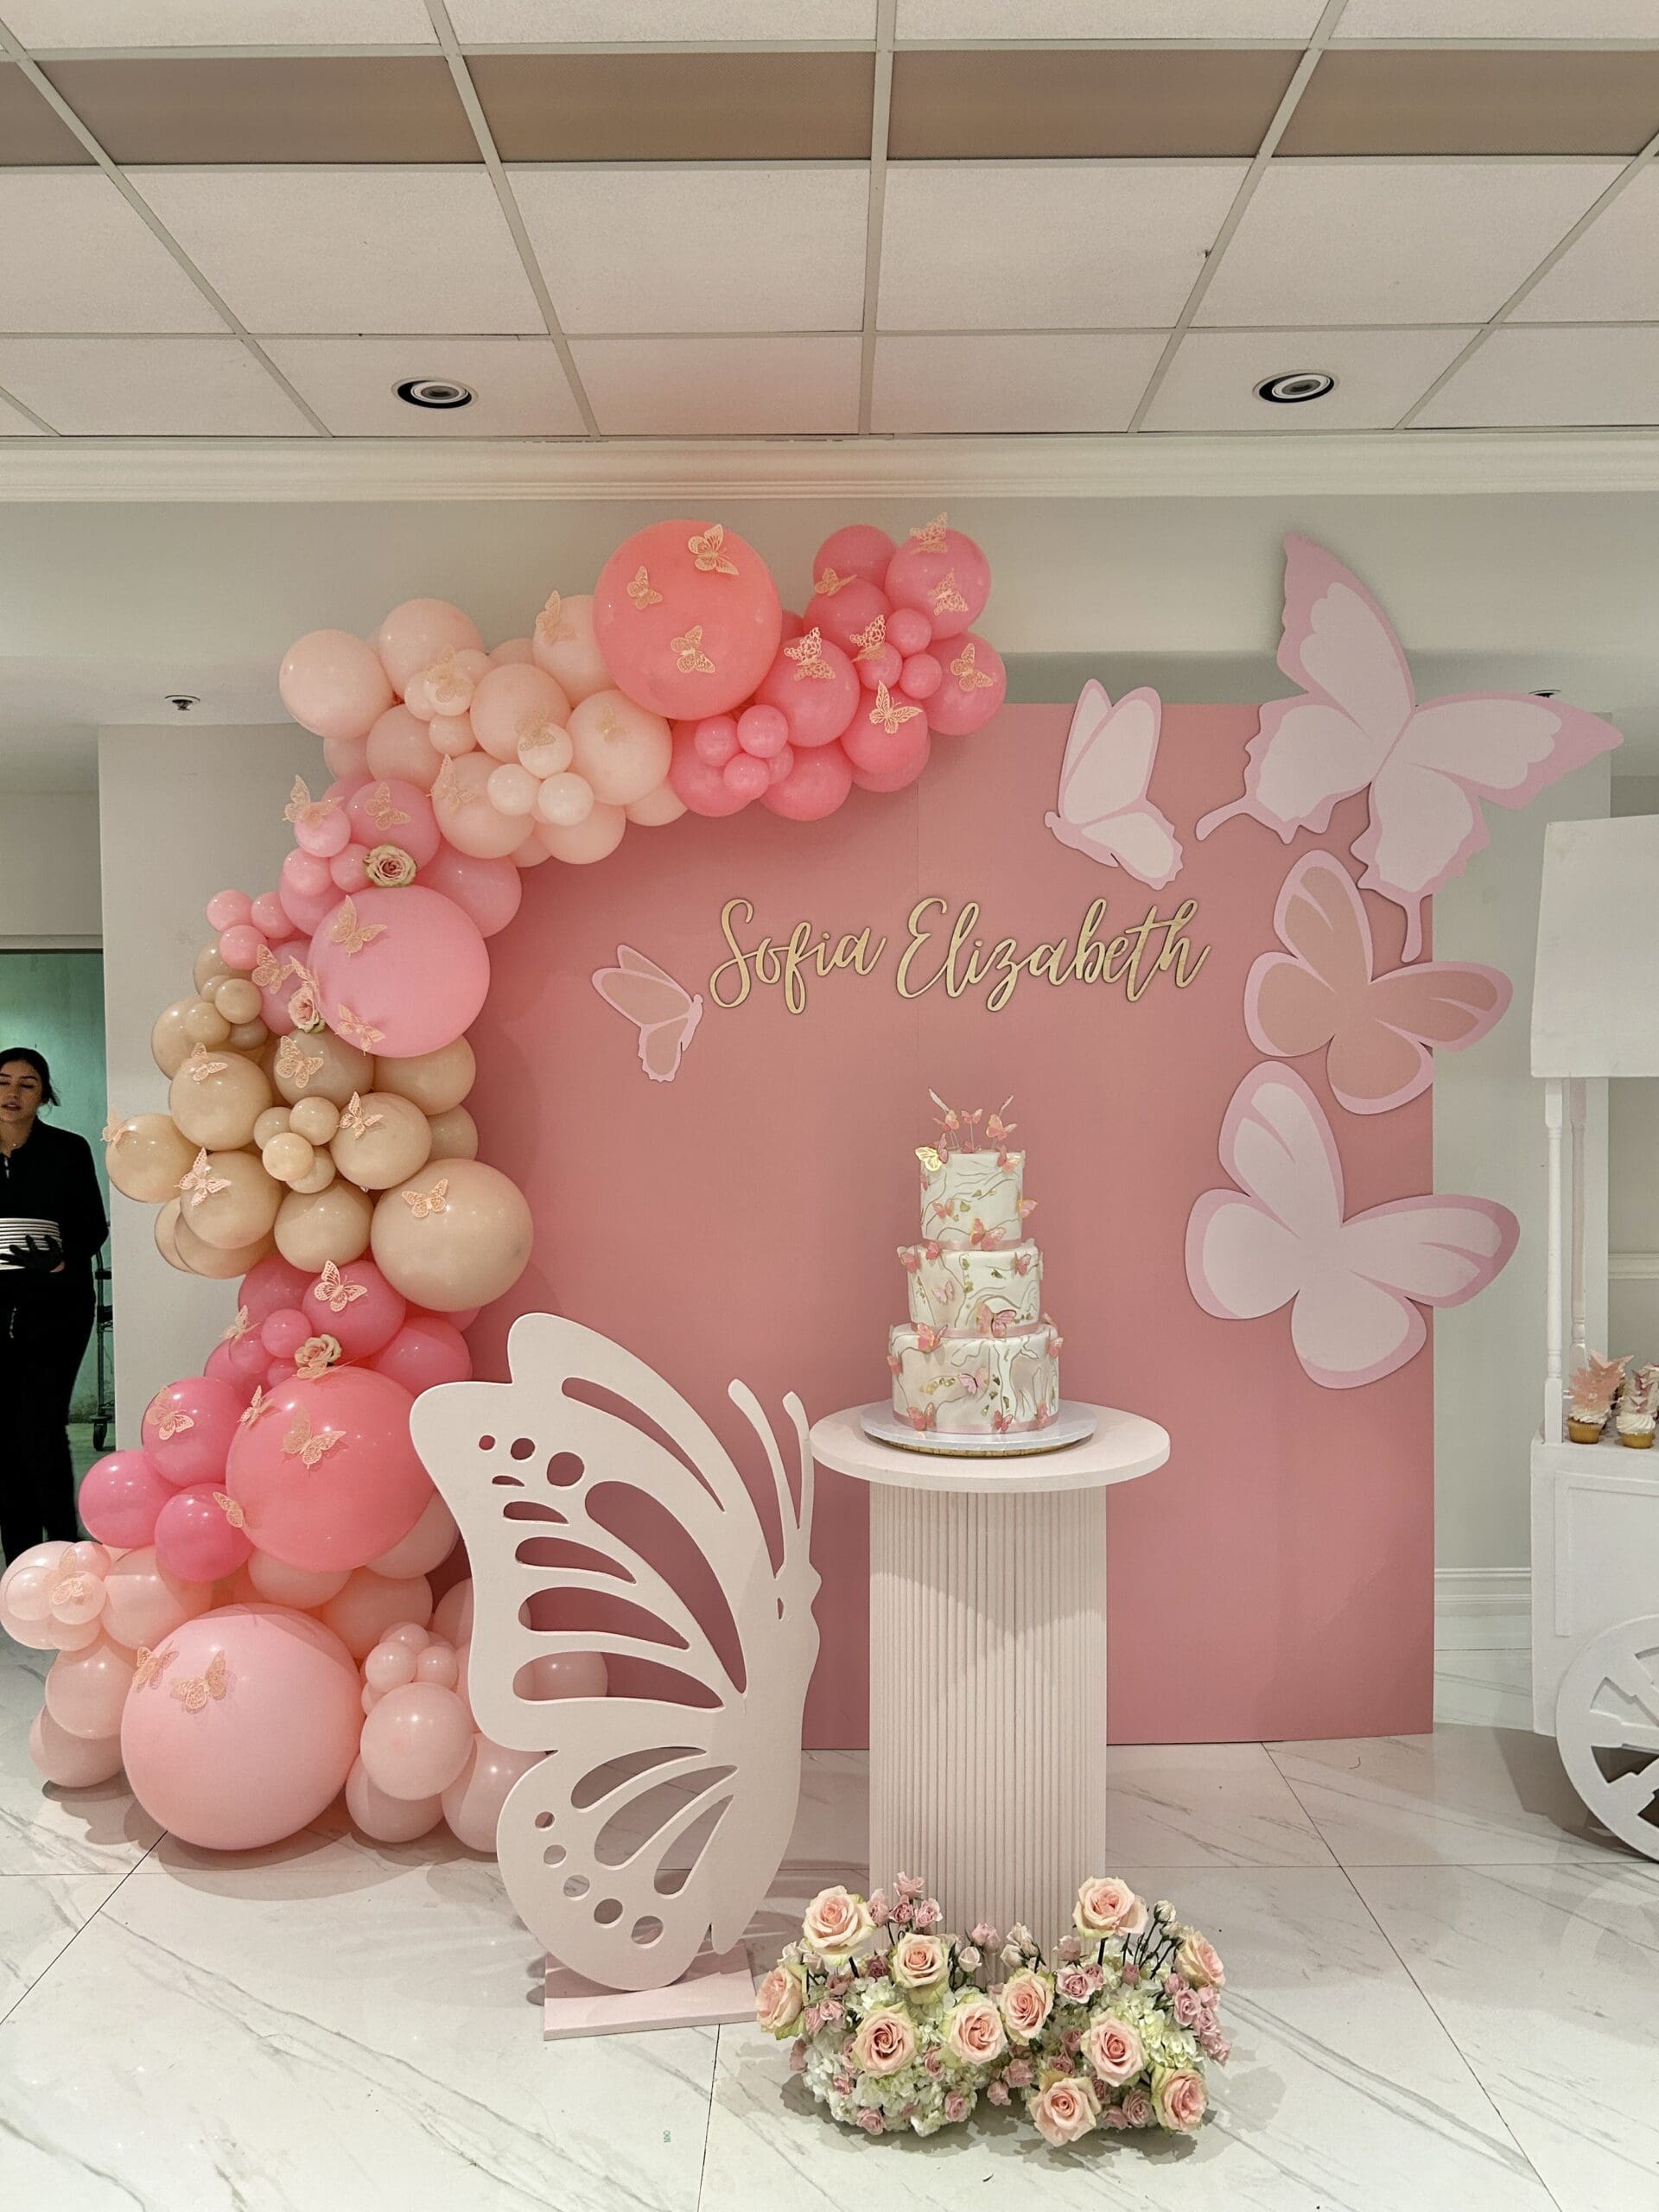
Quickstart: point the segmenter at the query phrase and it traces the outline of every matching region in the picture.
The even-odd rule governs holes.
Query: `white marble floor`
[[[544,2047],[536,2009],[539,1961],[502,1896],[493,1867],[446,1843],[379,1852],[332,1819],[281,1848],[226,1862],[161,1837],[121,1789],[42,1793],[22,1747],[40,1665],[9,1645],[0,1658],[0,2206],[79,2212],[772,2212],[858,2202],[861,2212],[960,2205],[984,2183],[1050,2204],[1249,2212],[1653,2212],[1659,2201],[1659,1868],[1592,1834],[1549,1745],[1509,1724],[1514,1669],[1454,1668],[1433,1737],[1320,1744],[1122,1749],[1112,1758],[1111,1826],[1116,1869],[1203,1923],[1227,1957],[1233,2055],[1202,2136],[1190,2145],[1103,2139],[1056,2156],[1005,2119],[926,2145],[849,2138],[810,2113],[779,2047],[748,2030],[690,2031]],[[862,1758],[813,1754],[791,1859],[753,1938],[759,1959],[813,1889],[862,1870]]]

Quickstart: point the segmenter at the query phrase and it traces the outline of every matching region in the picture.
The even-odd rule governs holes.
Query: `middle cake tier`
[[[948,1248],[933,1242],[899,1248],[899,1257],[907,1274],[909,1313],[912,1322],[950,1332],[1000,1332],[1010,1327],[1034,1325],[1041,1315],[1042,1255],[1037,1244],[1029,1241],[989,1249],[964,1246]]]

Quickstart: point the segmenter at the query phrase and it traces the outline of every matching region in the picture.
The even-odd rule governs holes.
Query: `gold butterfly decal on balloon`
[[[248,1333],[251,1325],[250,1308],[244,1304],[238,1307],[232,1323],[222,1333],[220,1341],[227,1344],[238,1341]]]
[[[432,1214],[447,1211],[448,1177],[439,1179],[429,1191],[406,1190],[402,1192],[403,1200],[410,1209],[413,1217],[417,1220],[424,1219]]]
[[[312,1381],[319,1379],[340,1360],[343,1355],[340,1340],[331,1334],[322,1333],[307,1339],[294,1354],[296,1373],[302,1379]]]
[[[194,1209],[213,1196],[231,1187],[230,1179],[213,1176],[207,1150],[200,1149],[189,1170],[181,1180],[177,1187],[181,1196],[188,1194],[189,1205]]]
[[[279,1081],[290,1082],[303,1090],[324,1065],[323,1055],[307,1055],[296,1035],[290,1033],[283,1037],[279,1044],[273,1070]]]
[[[247,1406],[238,1417],[238,1426],[250,1428],[267,1412],[271,1409],[271,1402],[264,1387],[256,1388]]]
[[[188,1712],[194,1713],[205,1709],[210,1699],[218,1702],[226,1697],[233,1681],[224,1652],[216,1652],[200,1677],[175,1679],[168,1685],[171,1695],[181,1701]]]
[[[911,528],[909,536],[924,551],[940,552],[946,549],[947,513],[942,512],[923,526]]]
[[[642,564],[638,569],[634,577],[626,587],[626,594],[637,611],[643,612],[652,606],[662,603],[663,594],[652,588],[645,566]]]
[[[245,1512],[240,1503],[225,1491],[216,1490],[213,1493],[213,1503],[224,1514],[228,1522],[233,1529],[243,1529],[246,1524]]]
[[[954,569],[927,590],[926,595],[936,614],[967,611],[968,603],[957,587]]]
[[[199,1084],[210,1077],[222,1071],[229,1065],[225,1059],[209,1058],[206,1045],[196,1043],[184,1065],[193,1080]]]
[[[823,655],[820,629],[815,626],[783,648],[785,657],[796,663],[794,680],[835,681],[836,671]]]
[[[542,643],[550,645],[575,636],[575,627],[563,614],[562,594],[554,590],[549,595],[535,622],[535,635]]]
[[[383,780],[376,785],[369,800],[365,804],[364,810],[386,836],[393,828],[408,823],[412,819],[409,812],[397,807],[392,798],[388,781]]]
[[[282,1446],[284,1455],[299,1458],[307,1469],[315,1469],[327,1452],[344,1440],[344,1432],[324,1429],[314,1433],[311,1428],[308,1413],[302,1409],[289,1429]]]
[[[454,646],[446,650],[415,679],[424,687],[428,697],[438,715],[457,715],[466,712],[472,702],[476,683],[468,671],[458,668]]]
[[[826,567],[815,583],[816,593],[825,597],[833,596],[859,579],[853,575],[840,575],[832,567]]]
[[[160,1440],[168,1440],[175,1435],[192,1430],[196,1426],[193,1417],[180,1408],[170,1408],[158,1414],[156,1425],[157,1436]],[[156,1405],[152,1404],[151,1412],[156,1412]]]
[[[326,1303],[334,1314],[342,1313],[350,1304],[368,1295],[367,1285],[346,1282],[342,1277],[338,1264],[332,1259],[324,1263],[319,1281],[313,1287],[311,1295],[318,1302]],[[352,1103],[356,1104],[356,1093]]]
[[[366,1052],[372,1052],[384,1039],[384,1033],[359,1016],[346,1005],[337,1001],[333,1025],[340,1036]]]
[[[315,972],[298,958],[294,957],[288,963],[289,970],[298,982],[315,995],[320,992],[321,987],[319,980]]]
[[[175,1649],[171,1647],[153,1649],[145,1645],[139,1645],[135,1654],[136,1662],[131,1688],[137,1689],[145,1688],[153,1682],[159,1681],[165,1670],[177,1656]]]
[[[978,669],[976,663],[976,647],[973,639],[964,642],[962,652],[949,664],[950,673],[958,677],[959,688],[965,692],[984,688],[992,688],[994,679],[990,675]]]
[[[479,788],[461,779],[454,758],[446,755],[431,787],[430,795],[433,804],[454,810],[475,802],[480,796]]]
[[[359,921],[354,899],[347,895],[328,928],[329,942],[344,947],[348,957],[354,956],[380,936],[387,933],[387,925],[376,923],[364,924]]]
[[[359,1092],[353,1091],[347,1105],[340,1114],[340,1126],[359,1139],[367,1134],[371,1128],[384,1122],[385,1116],[382,1112],[370,1113],[364,1109]]]
[[[715,664],[702,650],[701,643],[703,633],[703,625],[691,626],[685,633],[672,639],[671,644],[677,657],[677,665],[681,672],[705,674],[715,672]]]
[[[296,826],[315,826],[336,810],[340,801],[327,793],[314,801],[304,778],[296,776],[292,785],[289,802],[284,810],[284,818]]]
[[[874,704],[867,719],[874,725],[880,725],[888,734],[896,734],[906,721],[918,716],[922,710],[916,706],[899,704],[893,701],[887,683],[878,683]]]
[[[855,660],[863,661],[879,658],[886,649],[886,613],[878,613],[863,631],[855,633],[853,642],[861,648],[855,656]]]
[[[710,524],[705,534],[695,534],[687,540],[687,546],[697,571],[734,576],[740,572],[723,550],[725,535],[723,524]]]
[[[101,1133],[101,1141],[107,1147],[118,1145],[130,1132],[125,1128],[124,1121],[112,1106],[108,1109],[109,1116]]]
[[[251,980],[262,991],[273,992],[278,988],[289,972],[292,963],[287,958],[279,960],[270,946],[261,942],[258,950],[258,957],[251,972]]]
[[[50,1587],[48,1603],[53,1611],[64,1605],[73,1605],[80,1602],[86,1595],[92,1579],[88,1574],[82,1573],[71,1574],[57,1580]]]

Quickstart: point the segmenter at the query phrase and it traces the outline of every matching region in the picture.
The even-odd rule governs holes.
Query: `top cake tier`
[[[957,1152],[943,1157],[930,1153],[921,1158],[922,1179],[921,1236],[947,1250],[968,1246],[998,1247],[1019,1243],[1024,1237],[1023,1220],[1030,1207],[1022,1202],[1023,1152],[986,1151]]]

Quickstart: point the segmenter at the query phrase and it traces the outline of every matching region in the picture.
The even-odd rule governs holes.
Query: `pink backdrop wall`
[[[1238,791],[1255,708],[1166,708],[1154,795],[1185,844],[1184,871],[1161,894],[1058,844],[1046,830],[1070,708],[1007,709],[980,737],[938,741],[923,783],[892,798],[855,794],[830,821],[804,829],[755,810],[633,836],[602,868],[533,870],[513,929],[492,942],[496,982],[474,1039],[482,1150],[526,1189],[538,1224],[536,1257],[512,1295],[473,1331],[480,1375],[504,1375],[506,1324],[520,1310],[561,1310],[628,1344],[697,1403],[753,1478],[725,1382],[741,1375],[770,1406],[793,1387],[813,1414],[886,1395],[885,1328],[906,1309],[895,1248],[917,1232],[915,1146],[931,1135],[930,1087],[957,1104],[995,1106],[1012,1090],[1051,1308],[1064,1331],[1066,1395],[1125,1404],[1163,1421],[1173,1439],[1168,1468],[1111,1498],[1109,1728],[1115,1741],[1313,1737],[1423,1729],[1432,1712],[1433,1350],[1377,1384],[1338,1393],[1315,1387],[1292,1353],[1287,1314],[1229,1323],[1200,1312],[1185,1283],[1182,1241],[1194,1198],[1223,1182],[1216,1137],[1236,1084],[1257,1060],[1242,1016],[1247,970],[1272,944],[1274,900],[1292,861],[1317,845],[1343,855],[1365,823],[1363,798],[1338,806],[1327,833],[1286,845],[1252,822],[1195,843],[1194,821]],[[1120,988],[1023,978],[1001,1012],[986,1011],[988,984],[949,1000],[942,984],[907,1001],[894,987],[912,906],[928,894],[979,902],[985,940],[1073,938],[1091,899],[1110,900],[1100,939],[1196,899],[1188,937],[1210,957],[1185,991],[1161,976],[1131,1005]],[[815,1535],[823,1649],[806,1719],[809,1744],[866,1741],[867,1494],[826,1472]],[[727,957],[720,911],[740,896],[755,907],[744,942],[794,925],[888,937],[873,974],[809,975],[803,1014],[760,986],[733,1010],[715,1004],[709,977]],[[1432,1188],[1430,1098],[1363,1120],[1333,1104],[1320,1057],[1298,1063],[1337,1130],[1351,1211]],[[622,941],[636,946],[704,998],[704,1015],[674,1084],[647,1082],[629,1028],[590,984]],[[1400,911],[1368,899],[1380,970],[1400,957]]]

